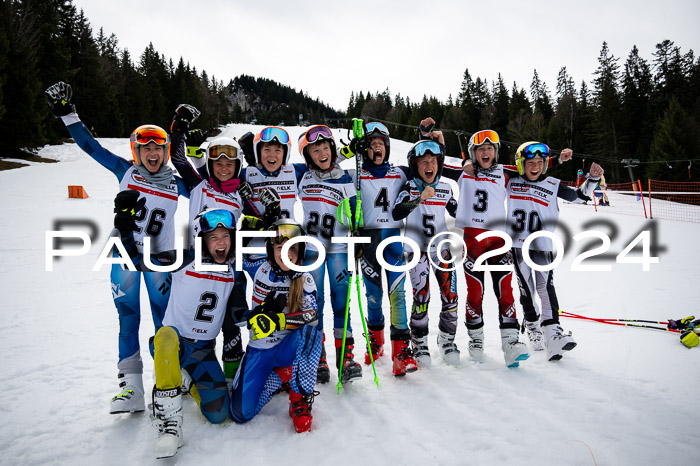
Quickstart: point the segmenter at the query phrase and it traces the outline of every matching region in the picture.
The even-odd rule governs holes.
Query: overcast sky
[[[535,69],[554,95],[557,74],[564,65],[579,87],[582,80],[591,83],[603,41],[607,41],[613,55],[620,58],[621,69],[633,45],[637,45],[643,58],[651,61],[657,43],[669,38],[685,53],[691,49],[700,54],[700,0],[584,0],[576,2],[548,0],[496,0],[475,2],[470,0],[337,1],[189,0],[72,0],[77,7],[83,9],[96,35],[101,26],[107,34],[117,34],[120,49],[127,48],[136,62],[150,41],[158,52],[177,62],[181,56],[191,65],[226,83],[239,74],[268,78],[303,91],[342,111],[346,109],[352,91],[390,91],[416,101],[429,94],[445,102],[449,95],[456,96],[466,68],[472,77],[495,81],[500,73],[510,91],[514,82],[528,91]]]

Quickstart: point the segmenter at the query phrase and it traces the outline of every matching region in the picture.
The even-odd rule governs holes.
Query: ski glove
[[[206,140],[209,133],[200,129],[195,129],[187,132],[186,136],[187,156],[195,158],[201,158],[204,152],[200,147]]]
[[[689,316],[683,319],[673,320],[669,319],[667,327],[673,330],[682,330],[690,327],[694,327],[694,322],[695,316]]]
[[[180,104],[177,108],[171,124],[171,132],[181,132],[183,133],[187,131],[191,123],[198,118],[201,112],[193,106],[186,104]]]
[[[700,328],[689,328],[681,333],[680,338],[682,344],[689,348],[697,346],[700,344]]]
[[[49,107],[50,107],[54,116],[58,118],[67,115],[76,111],[75,106],[71,103],[72,93],[72,89],[70,85],[61,81],[60,81],[47,88],[45,91]]]
[[[115,199],[115,206],[114,210],[115,214],[114,225],[122,234],[137,230],[136,221],[139,212],[144,208],[146,201],[146,197],[141,197],[138,191],[130,189],[118,193]]]
[[[269,188],[265,188],[260,192],[259,197],[260,201],[266,209],[270,208],[279,207],[281,199],[279,195],[276,190]]]
[[[243,216],[241,223],[241,231],[263,231],[263,222],[260,218],[252,216]]]
[[[354,219],[353,216],[349,198],[345,198],[339,203],[336,213],[337,220],[343,225],[348,226],[352,232],[356,232],[364,226],[362,207],[362,200],[357,198]]]
[[[252,132],[248,132],[241,136],[238,140],[239,144],[244,155],[244,157],[248,166],[256,166],[257,162],[255,158],[253,143],[254,139],[254,135]]]
[[[277,330],[284,330],[286,325],[286,319],[283,310],[286,303],[286,295],[280,293],[274,298],[272,298],[273,293],[269,293],[265,300],[262,304],[256,307],[253,311],[253,315],[248,320],[248,328],[253,331],[252,340],[256,340],[267,336]]]
[[[367,152],[368,146],[364,138],[353,138],[348,145],[342,147],[340,151],[342,156],[347,159],[365,154]]]
[[[253,197],[254,193],[254,192],[253,188],[251,184],[247,182],[242,182],[239,186],[237,190],[237,191],[243,200],[249,200]]]

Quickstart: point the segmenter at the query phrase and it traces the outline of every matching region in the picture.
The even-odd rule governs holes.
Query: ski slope
[[[72,144],[42,148],[39,155],[61,161],[0,172],[0,195],[4,201],[0,221],[0,336],[2,395],[0,399],[0,464],[261,464],[360,464],[459,465],[523,464],[609,465],[694,464],[700,453],[700,419],[697,414],[700,349],[681,346],[677,334],[562,318],[563,329],[572,331],[579,345],[559,362],[548,362],[540,351],[515,369],[505,367],[501,350],[495,299],[489,285],[485,298],[485,362],[469,362],[463,309],[466,290],[463,274],[459,272],[460,318],[456,342],[463,351],[461,367],[446,366],[440,359],[436,343],[439,299],[435,294],[430,306],[432,367],[395,380],[388,355],[377,361],[378,388],[374,383],[371,367],[364,366],[364,377],[337,394],[335,373],[328,385],[316,387],[320,392],[313,407],[313,432],[294,434],[285,394],[276,396],[251,423],[211,425],[202,417],[191,397],[184,400],[184,445],[173,459],[156,461],[153,448],[156,433],[147,414],[108,415],[109,400],[117,391],[116,374],[118,321],[109,286],[109,270],[91,271],[112,227],[113,200],[119,187],[115,177]],[[561,308],[585,316],[661,320],[700,314],[698,224],[658,220],[654,234],[660,247],[659,262],[644,273],[640,264],[615,264],[615,256],[642,230],[651,226],[644,218],[616,215],[613,207],[597,211],[561,203],[561,222],[574,236],[590,221],[604,221],[597,228],[613,237],[609,272],[572,272],[571,264],[583,245],[575,242],[556,271],[555,282]],[[87,255],[54,260],[53,271],[46,271],[45,233],[58,221],[92,220],[100,229]],[[146,345],[154,331],[149,310],[143,312],[140,337],[145,370],[144,386],[153,386],[153,366]],[[99,141],[110,150],[130,159],[128,140],[103,138]],[[410,144],[392,139],[391,162],[403,165]],[[67,185],[82,185],[91,198],[83,200],[67,199]],[[229,125],[221,135],[239,136],[260,126]],[[177,217],[184,236],[188,204],[182,197]],[[352,318],[358,336],[361,328],[358,310],[353,302]],[[331,311],[325,308],[325,329],[332,328]],[[302,129],[287,128],[294,142]],[[302,162],[294,143],[292,162]],[[148,309],[144,291],[141,307]],[[330,343],[329,362],[335,362]],[[304,218],[297,203],[297,219]],[[336,133],[347,140],[345,130]]]

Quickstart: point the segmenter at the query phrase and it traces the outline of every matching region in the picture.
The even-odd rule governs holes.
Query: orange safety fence
[[[700,223],[700,182],[676,182],[653,180],[648,180],[648,195],[650,218],[657,218]]]
[[[605,212],[635,216],[648,217],[646,202],[643,195],[640,181],[633,182],[619,183],[608,183],[605,190],[601,189],[600,186],[596,187],[594,200],[585,204],[571,204],[585,208],[593,208]],[[561,183],[567,186],[576,188],[576,183],[572,181],[562,181]]]

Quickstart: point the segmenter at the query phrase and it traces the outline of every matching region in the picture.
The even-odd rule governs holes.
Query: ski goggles
[[[255,142],[271,142],[275,140],[281,144],[289,144],[290,140],[288,133],[284,129],[277,127],[267,127],[262,130],[257,136]]]
[[[536,157],[549,157],[550,153],[550,149],[546,144],[542,143],[534,143],[526,146],[519,152],[520,156],[526,159],[530,159]]]
[[[385,125],[381,123],[377,122],[372,122],[365,125],[366,131],[366,135],[371,137],[374,133],[378,133],[389,137],[389,131]]]
[[[223,209],[215,209],[201,212],[199,215],[199,222],[200,232],[205,233],[212,231],[218,227],[221,226],[228,229],[235,229],[235,220],[233,215],[230,211]]]
[[[303,150],[307,145],[316,143],[323,140],[333,140],[333,136],[332,132],[328,126],[322,125],[318,125],[311,128],[301,135],[298,142],[299,151],[303,154]]]
[[[472,136],[474,145],[479,145],[483,144],[488,141],[494,144],[500,143],[499,135],[494,131],[490,130],[484,130],[476,133]]]
[[[414,146],[411,151],[415,157],[421,157],[428,154],[434,155],[436,156],[443,155],[443,151],[438,143],[434,141],[421,141]]]
[[[155,127],[147,127],[131,135],[130,138],[131,142],[142,144],[147,144],[150,142],[154,142],[159,145],[163,145],[169,142],[169,136],[163,129]]]
[[[282,243],[287,240],[304,235],[302,228],[296,224],[282,224],[271,227],[278,233],[272,239],[273,244],[278,244]]]
[[[230,145],[217,145],[208,148],[208,156],[209,160],[215,161],[220,159],[222,157],[233,161],[238,160],[238,148]]]

